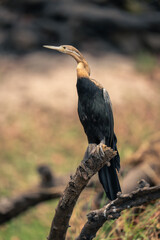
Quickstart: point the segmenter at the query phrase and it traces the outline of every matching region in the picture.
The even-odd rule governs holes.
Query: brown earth
[[[5,57],[1,57],[0,62],[1,67],[0,72],[0,105],[1,117],[8,113],[16,111],[28,104],[36,104],[51,108],[60,112],[70,113],[77,108],[76,77],[76,62],[68,56],[43,53],[36,53],[21,58]],[[101,82],[108,91],[112,100],[113,106],[121,106],[128,101],[140,98],[146,101],[158,102],[159,100],[158,92],[153,83],[148,75],[137,72],[134,62],[129,58],[116,55],[108,55],[96,58],[97,57],[90,56],[84,53],[88,61],[91,68],[91,77]]]

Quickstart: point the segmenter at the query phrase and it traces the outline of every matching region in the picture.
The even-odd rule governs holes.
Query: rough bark
[[[109,164],[109,161],[117,154],[112,149],[107,147],[104,145],[100,145],[90,144],[88,147],[83,160],[82,161],[79,167],[78,167],[74,176],[71,176],[70,180],[62,196],[56,209],[54,218],[53,219],[49,235],[48,240],[64,240],[66,235],[67,230],[69,226],[69,222],[73,209],[80,194],[87,184],[91,177],[101,169],[105,164]],[[104,154],[100,149],[103,148]]]
[[[76,240],[91,240],[95,237],[97,232],[107,220],[116,219],[120,216],[120,214],[123,210],[142,205],[149,202],[160,198],[160,186],[152,187],[147,187],[149,186],[144,187],[142,183],[142,188],[140,188],[128,194],[119,194],[117,198],[102,208],[91,212],[87,215],[88,219],[88,220],[85,224],[80,234]]]

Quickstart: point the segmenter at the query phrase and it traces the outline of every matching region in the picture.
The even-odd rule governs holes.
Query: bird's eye
[[[63,49],[66,49],[66,47],[63,47]]]

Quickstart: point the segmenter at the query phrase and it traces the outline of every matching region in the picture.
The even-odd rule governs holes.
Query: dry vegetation
[[[77,104],[75,64],[72,59],[62,56],[43,54],[35,54],[20,58],[0,59],[1,68],[0,73],[0,160],[1,165],[0,170],[1,182],[0,193],[1,197],[14,195],[39,182],[36,172],[37,165],[44,163],[49,164],[53,170],[58,175],[73,172],[82,158],[87,145],[86,138],[78,119],[76,109]],[[92,77],[100,81],[109,92],[112,100],[115,119],[115,125],[121,157],[121,160],[131,155],[141,144],[144,140],[148,140],[151,134],[156,132],[159,128],[160,116],[160,110],[159,106],[160,102],[160,81],[159,83],[160,75],[157,62],[152,67],[146,63],[144,58],[143,64],[138,58],[135,62],[127,58],[116,56],[107,56],[96,58],[88,56],[88,60],[90,64],[92,72]],[[158,219],[160,211],[159,202],[149,205],[138,214],[135,210],[124,212],[119,220],[105,225],[100,231],[99,235],[96,239],[105,239],[108,233],[108,239],[158,239],[154,229],[160,229]],[[10,240],[45,239],[48,233],[55,206],[57,201],[42,204],[0,228],[0,240]],[[91,207],[95,194],[95,190],[84,191],[75,209],[70,225],[72,226],[69,230],[68,239],[74,239],[78,234],[85,220],[85,215]],[[83,207],[87,201],[87,206]]]

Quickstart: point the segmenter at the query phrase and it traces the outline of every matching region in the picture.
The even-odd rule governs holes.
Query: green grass
[[[37,219],[33,219],[28,223],[27,223],[20,217],[19,219],[11,222],[8,226],[1,230],[1,234],[0,239],[3,240],[20,239],[24,240],[33,239],[42,240],[46,238],[47,237],[43,234],[46,232],[47,234],[47,227],[46,227]]]
[[[153,72],[153,71],[158,64],[158,62],[155,56],[156,55],[154,55],[149,52],[145,51],[142,51],[138,53],[135,57],[135,65],[138,71],[142,72],[143,73],[148,73],[146,74]]]
[[[1,163],[0,174],[3,180],[3,188],[0,188],[0,194],[10,195],[18,189],[22,190],[31,185],[36,184],[37,179],[36,169],[39,164],[49,164],[53,170],[56,169],[56,174],[61,174],[70,172],[74,170],[83,156],[86,145],[85,137],[77,126],[75,120],[69,121],[65,126],[61,118],[58,123],[54,121],[50,112],[44,115],[43,110],[41,117],[39,115],[39,119],[35,119],[37,113],[27,111],[20,114],[17,116],[8,117],[5,121],[5,125],[0,127],[1,132],[0,139],[0,158]],[[44,123],[44,119],[45,117],[45,126]]]
[[[157,200],[157,204],[150,204],[146,206],[145,210],[142,209],[139,213],[136,214],[133,209],[123,211],[120,218],[116,221],[106,222],[101,229],[99,235],[96,239],[96,240],[103,239],[103,238],[108,240],[115,239],[119,239],[128,240],[130,239],[135,240],[139,239],[143,240],[150,239],[156,240],[157,238],[156,236],[158,233],[157,225],[159,217],[160,211],[160,206]]]
[[[30,210],[24,213],[18,217],[1,227],[0,236],[0,240],[27,240],[29,239],[42,240],[46,239],[47,235],[49,232],[51,220],[54,213],[54,209],[57,203],[57,201],[54,201],[42,204],[41,204],[37,207]]]

